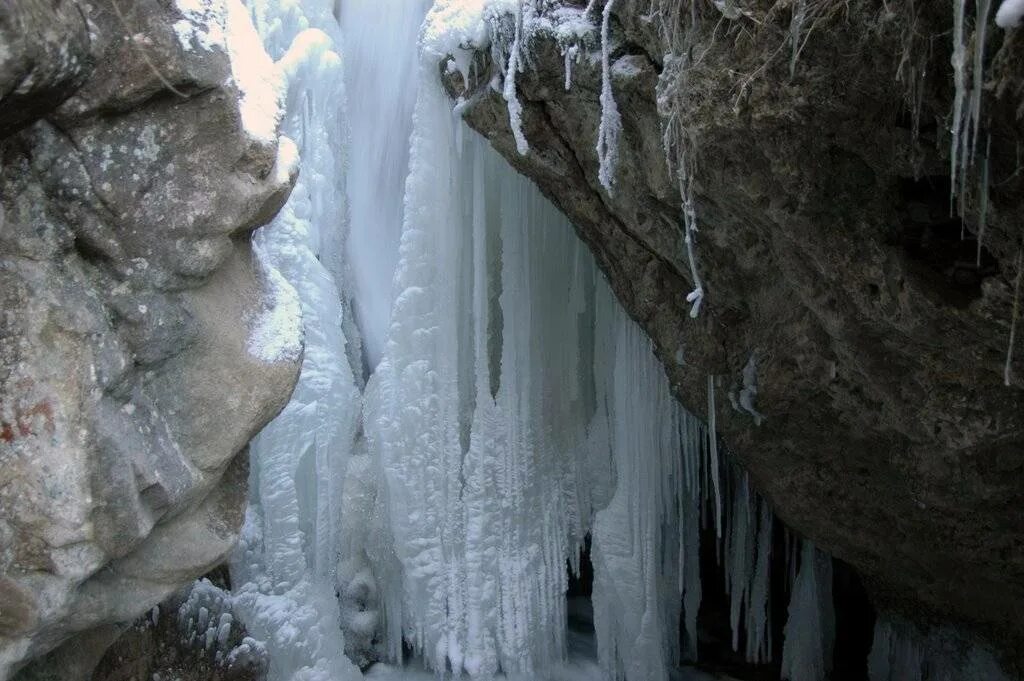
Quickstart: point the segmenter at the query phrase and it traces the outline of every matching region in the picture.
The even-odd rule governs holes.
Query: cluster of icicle
[[[303,161],[299,184],[278,218],[255,238],[264,259],[294,285],[301,301],[306,344],[301,378],[289,406],[252,444],[252,500],[233,565],[232,610],[266,651],[272,679],[346,679],[360,674],[349,658],[401,660],[403,639],[432,668],[488,679],[494,674],[541,673],[566,657],[566,562],[576,565],[585,536],[592,534],[595,572],[595,618],[601,660],[608,678],[665,679],[679,660],[679,615],[685,619],[688,658],[696,655],[696,617],[700,602],[699,533],[703,507],[721,537],[737,635],[755,661],[768,658],[770,513],[739,478],[726,477],[713,438],[676,403],[649,341],[620,308],[586,250],[562,216],[478,138],[464,133],[436,77],[440,51],[458,52],[450,34],[431,34],[428,23],[418,64],[407,180],[402,194],[362,196],[375,188],[345,175],[345,124],[357,128],[356,113],[348,121],[337,53],[341,35],[329,6],[257,3],[253,7],[256,26],[289,83],[283,132],[296,140]],[[353,215],[378,215],[356,204],[400,202],[404,209],[389,319],[382,322],[380,359],[361,396],[347,287],[364,294],[375,281],[335,256],[359,250],[343,242],[346,193]],[[373,238],[374,231],[352,225],[352,238]],[[350,174],[375,161],[350,159]],[[381,324],[379,312],[360,327]],[[368,44],[363,59],[380,59]]]
[[[955,90],[951,126],[950,172],[952,192],[951,199],[960,198],[958,213],[963,216],[967,182],[971,167],[980,166],[978,194],[979,198],[977,236],[977,259],[980,266],[982,243],[986,219],[988,190],[988,158],[991,140],[987,140],[979,158],[979,142],[983,132],[982,121],[982,108],[984,84],[984,72],[987,38],[993,0],[978,0],[975,4],[973,50],[968,61],[966,0],[954,0],[953,7],[954,24],[952,61]],[[968,73],[968,63],[972,66]]]
[[[277,219],[253,238],[266,267],[280,273],[298,292],[306,342],[301,375],[289,406],[253,441],[249,510],[231,570],[235,590],[218,602],[243,622],[254,650],[265,651],[270,681],[341,681],[360,678],[359,666],[375,659],[402,662],[404,641],[429,668],[454,675],[550,678],[566,655],[566,563],[576,568],[586,535],[592,538],[594,620],[603,675],[610,680],[657,681],[699,654],[696,627],[701,595],[700,529],[712,532],[731,601],[733,645],[755,663],[770,659],[772,514],[741,474],[723,460],[714,434],[678,406],[648,338],[626,314],[565,218],[459,121],[439,82],[437,64],[454,54],[453,69],[467,69],[469,50],[488,48],[489,26],[509,0],[436,0],[418,44],[408,34],[427,13],[426,3],[396,2],[384,14],[373,0],[345,2],[339,20],[331,0],[251,1],[252,16],[265,45],[287,82],[287,114],[281,130],[295,141],[302,159],[299,183]],[[792,596],[782,662],[790,681],[823,681],[831,661],[832,618],[830,560],[809,544],[793,542],[788,558]],[[214,646],[223,636],[223,613],[200,604],[183,611],[183,636]],[[398,136],[372,136],[388,104]],[[708,397],[713,414],[716,380],[711,378]]]
[[[232,594],[216,586],[206,579],[201,579],[186,589],[177,613],[180,642],[183,647],[203,650],[215,664],[232,669],[246,668],[260,670],[266,667],[267,651],[261,643],[249,636],[244,636],[237,643],[233,640],[234,600]]]
[[[965,202],[967,195],[967,183],[973,169],[977,180],[976,266],[981,266],[984,239],[989,209],[991,136],[985,131],[982,121],[982,106],[985,87],[984,77],[989,24],[994,0],[977,0],[974,5],[973,37],[968,31],[967,0],[953,0],[953,12],[954,20],[952,61],[955,91],[951,117],[951,142],[950,155],[951,201],[956,212],[961,218],[965,218]],[[1016,261],[1017,269],[1009,340],[1004,368],[1004,384],[1010,387],[1013,377],[1013,357],[1019,309],[1021,272],[1024,267],[1024,249],[1019,249]],[[995,24],[1008,29],[1018,25],[1024,16],[1024,0],[1003,0],[995,14]],[[984,146],[979,147],[983,133],[986,139]],[[973,45],[973,49],[968,56],[968,47]]]
[[[613,193],[619,157],[619,141],[622,125],[612,86],[613,66],[611,55],[614,45],[610,27],[615,0],[607,0],[600,6],[593,0],[584,8],[557,5],[545,0],[477,0],[468,3],[439,0],[433,9],[438,18],[430,23],[440,29],[434,33],[434,45],[448,47],[447,53],[457,56],[459,70],[466,71],[469,46],[478,49],[490,46],[492,57],[500,69],[492,86],[501,92],[507,104],[510,125],[518,153],[528,154],[529,144],[523,131],[522,106],[517,90],[517,76],[529,62],[528,46],[537,34],[553,36],[559,44],[565,60],[565,90],[572,88],[572,64],[583,55],[582,48],[596,41],[599,45],[602,82],[599,98],[601,109],[595,149],[599,160],[598,179],[609,196]],[[474,40],[466,41],[466,27],[470,27]]]

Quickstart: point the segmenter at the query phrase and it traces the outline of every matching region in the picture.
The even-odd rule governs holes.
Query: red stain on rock
[[[55,424],[52,405],[49,399],[44,399],[24,409],[15,408],[14,422],[0,421],[0,440],[9,443],[17,439],[45,433],[55,433]]]

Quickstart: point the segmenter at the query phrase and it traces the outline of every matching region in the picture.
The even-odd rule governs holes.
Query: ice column
[[[258,0],[250,5],[260,35],[287,81],[286,117],[282,131],[296,142],[301,160],[301,176],[288,202],[274,221],[254,235],[254,250],[263,255],[264,266],[283,275],[299,293],[305,339],[305,352],[299,382],[286,409],[251,443],[251,498],[241,544],[232,562],[232,577],[236,583],[235,608],[253,637],[263,642],[270,656],[270,679],[319,679],[335,681],[358,677],[358,671],[345,656],[334,583],[340,544],[341,484],[359,418],[360,400],[347,357],[347,340],[342,327],[349,315],[342,302],[340,260],[329,257],[341,251],[344,208],[341,187],[345,135],[342,124],[341,62],[335,50],[340,36],[329,2],[288,4]]]

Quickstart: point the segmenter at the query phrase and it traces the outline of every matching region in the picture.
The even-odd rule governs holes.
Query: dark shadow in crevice
[[[591,537],[588,533],[585,539],[579,560],[579,574],[575,574],[571,566],[568,567],[568,586],[566,594],[567,601],[568,629],[570,634],[593,637],[595,635],[592,600],[594,572],[590,557]]]
[[[982,296],[981,285],[984,279],[997,273],[997,262],[983,244],[980,248],[975,233],[976,225],[966,224],[961,217],[951,216],[950,179],[947,175],[923,177],[919,179],[903,178],[897,182],[896,193],[900,204],[898,224],[894,225],[890,240],[891,244],[900,248],[908,273],[918,285],[930,290],[954,307],[963,308]]]

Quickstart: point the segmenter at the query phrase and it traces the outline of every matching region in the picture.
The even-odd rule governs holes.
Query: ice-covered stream
[[[283,275],[300,301],[306,350],[300,380],[288,407],[252,444],[251,499],[241,543],[232,562],[232,607],[251,635],[249,646],[267,657],[271,681],[338,681],[357,678],[372,661],[367,678],[424,679],[447,673],[480,678],[655,681],[679,678],[681,662],[698,658],[697,617],[702,595],[699,549],[701,524],[711,528],[729,596],[733,647],[753,663],[772,656],[771,614],[770,581],[773,523],[771,511],[720,453],[717,441],[676,402],[647,337],[624,313],[584,245],[562,215],[460,121],[439,80],[439,61],[487,40],[490,16],[517,9],[514,1],[452,0],[250,0],[249,8],[265,47],[287,79],[284,133],[296,143],[301,161],[300,180],[282,214],[253,238],[268,276]],[[812,546],[787,539],[786,569],[792,592],[782,665],[791,681],[823,681],[832,659],[831,561]],[[567,563],[576,567],[586,535],[592,536],[594,635],[591,639],[567,627]],[[715,403],[716,378],[709,377],[710,409],[727,408]]]

